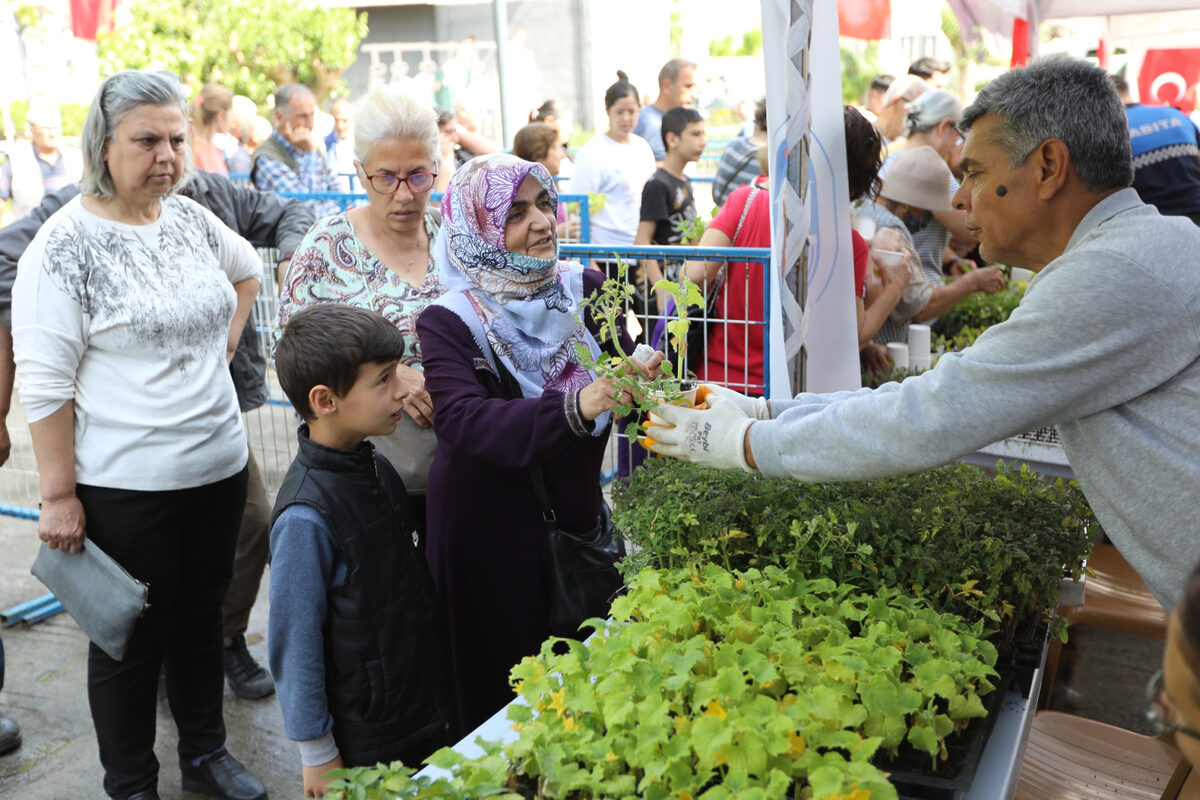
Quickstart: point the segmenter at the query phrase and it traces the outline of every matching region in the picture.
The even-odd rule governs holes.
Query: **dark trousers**
[[[221,706],[224,684],[222,649],[222,606],[230,580],[239,524],[246,497],[247,471],[244,467],[236,476],[208,485],[171,491],[147,492],[78,485],[76,491],[85,511],[87,536],[135,577],[149,585],[149,608],[137,624],[124,660],[118,663],[94,645],[89,645],[88,684],[89,701],[105,774],[104,789],[112,798],[122,798],[157,786],[158,763],[153,751],[156,729],[157,681],[160,668],[165,665],[167,692],[179,733],[179,759],[192,760],[219,750],[226,740]]]
[[[5,661],[3,643],[0,639],[0,690],[2,690],[4,685],[5,670],[4,667]]]
[[[253,606],[257,597],[269,554],[269,527],[272,505],[252,449],[247,463],[248,479],[246,502],[238,533],[232,578],[224,604],[223,636],[226,644],[235,637],[245,633]]]

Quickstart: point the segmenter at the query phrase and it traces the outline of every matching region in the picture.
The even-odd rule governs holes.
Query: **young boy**
[[[392,433],[400,417],[406,389],[395,373],[405,342],[396,327],[374,311],[322,303],[292,316],[278,343],[275,358],[280,385],[305,423],[298,429],[299,450],[282,483],[272,514],[269,655],[288,737],[300,745],[305,797],[323,796],[328,770],[400,760],[413,767],[446,743],[452,716],[444,635],[432,580],[419,544],[412,511],[402,480],[364,437]]]
[[[685,228],[695,219],[696,214],[691,182],[684,174],[684,166],[701,158],[706,142],[704,122],[699,112],[692,108],[676,107],[664,112],[662,119],[661,135],[666,149],[666,158],[643,187],[639,225],[635,241],[636,245],[675,245],[681,242]],[[657,261],[643,260],[650,287],[664,276]],[[658,312],[666,312],[666,293],[661,291],[658,297]]]

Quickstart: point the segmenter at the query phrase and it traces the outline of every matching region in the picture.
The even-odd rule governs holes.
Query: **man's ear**
[[[679,143],[679,135],[672,132],[667,132],[664,137],[665,141],[664,143],[668,151]]]
[[[1029,157],[1036,183],[1036,191],[1039,199],[1050,200],[1065,186],[1073,168],[1069,151],[1065,143],[1056,137],[1046,140],[1034,150]]]
[[[337,396],[329,386],[319,384],[312,387],[308,394],[308,401],[313,414],[319,417],[332,415],[337,409]]]

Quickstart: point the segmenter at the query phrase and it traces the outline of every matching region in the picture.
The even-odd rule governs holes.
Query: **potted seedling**
[[[643,343],[632,353],[626,353],[621,344],[620,326],[635,290],[625,279],[628,266],[618,258],[618,276],[605,280],[600,289],[584,300],[583,309],[599,326],[597,338],[601,345],[610,344],[618,355],[596,359],[584,343],[576,343],[576,352],[582,366],[611,381],[619,388],[628,389],[634,401],[615,410],[617,416],[626,416],[636,409],[645,413],[664,403],[694,402],[697,381],[685,378],[686,338],[689,322],[686,311],[689,304],[703,303],[703,296],[698,286],[682,275],[680,283],[663,280],[655,283],[651,291],[663,290],[676,299],[676,316],[666,323],[667,334],[678,346],[676,363],[663,362],[661,376],[648,380],[642,375],[640,367],[654,351]]]

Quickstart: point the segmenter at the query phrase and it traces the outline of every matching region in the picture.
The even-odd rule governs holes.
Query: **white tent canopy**
[[[955,12],[964,31],[969,33],[975,26],[1011,36],[1014,18],[1018,17],[1029,20],[1033,29],[1044,20],[1078,17],[1096,17],[1176,11],[1196,11],[1198,0],[950,0],[949,4]]]

